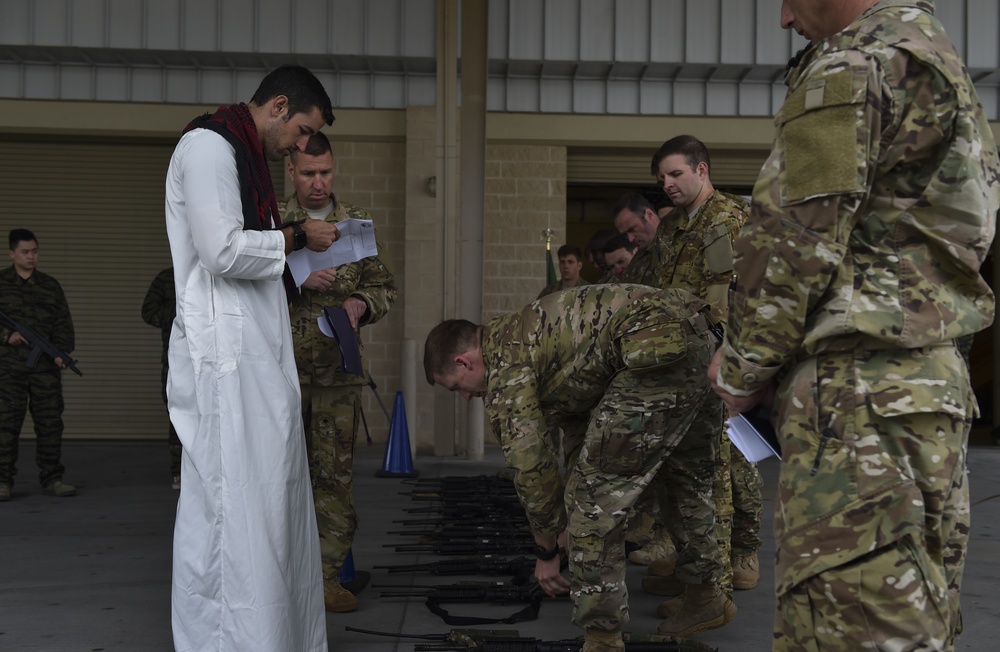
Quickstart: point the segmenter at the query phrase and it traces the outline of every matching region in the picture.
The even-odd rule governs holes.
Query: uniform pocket
[[[671,322],[663,324],[657,324],[622,336],[619,341],[620,350],[625,366],[632,371],[645,371],[673,364],[685,357],[687,350],[687,336],[678,322]]]

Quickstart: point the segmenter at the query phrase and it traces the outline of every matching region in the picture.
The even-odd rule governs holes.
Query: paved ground
[[[65,443],[66,480],[79,486],[79,495],[66,500],[43,496],[37,487],[33,445],[22,444],[19,481],[12,502],[0,504],[0,648],[5,652],[126,652],[171,651],[169,617],[170,545],[176,494],[170,487],[166,443],[74,442]],[[1000,472],[1000,448],[976,447],[969,452],[974,521],[963,603],[967,632],[959,639],[958,650],[995,650],[995,634],[1000,628],[1000,607],[996,595],[1000,580]],[[430,575],[390,575],[372,566],[436,560],[440,557],[397,552],[383,544],[401,542],[405,537],[386,534],[413,504],[399,493],[408,488],[398,480],[373,477],[381,465],[383,451],[364,447],[359,452],[356,488],[362,525],[354,547],[355,570],[372,572],[372,584],[436,584],[454,580]],[[398,633],[439,634],[451,629],[428,611],[420,599],[382,599],[371,585],[361,593],[362,606],[357,613],[327,616],[330,650],[337,652],[383,652],[413,649],[414,639],[398,640],[345,631],[345,626]],[[725,652],[761,651],[770,649],[774,544],[770,531],[763,532],[762,583],[754,590],[737,593],[738,616],[726,627],[698,638]],[[564,600],[544,600],[538,620],[505,627],[519,630],[522,635],[555,641],[580,634],[569,620],[570,604]],[[493,472],[501,468],[499,451],[490,448],[483,463],[454,458],[417,457],[415,465],[423,478]],[[631,631],[655,632],[657,598],[643,594],[638,583],[644,569],[633,566],[629,568],[632,614]],[[770,520],[776,465],[764,463],[766,519]],[[504,616],[516,610],[510,607],[452,608],[461,614]]]

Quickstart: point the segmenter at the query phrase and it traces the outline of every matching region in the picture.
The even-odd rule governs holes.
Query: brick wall
[[[554,232],[551,245],[553,254],[565,242],[566,224],[566,149],[562,147],[515,145],[493,145],[487,147],[484,249],[484,288],[483,303],[484,321],[499,315],[519,309],[534,299],[547,282],[547,271],[543,230],[549,227]]]

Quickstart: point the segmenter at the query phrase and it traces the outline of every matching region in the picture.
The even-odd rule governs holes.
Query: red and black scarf
[[[240,185],[244,230],[272,230],[280,227],[280,217],[269,168],[253,118],[246,104],[240,103],[220,108],[213,114],[205,114],[191,121],[184,129],[184,133],[197,128],[204,128],[219,134],[233,146]],[[283,281],[290,298],[298,296],[298,291],[286,265]]]

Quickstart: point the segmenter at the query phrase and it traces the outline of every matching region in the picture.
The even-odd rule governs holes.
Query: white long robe
[[[198,129],[183,136],[174,151],[166,181],[166,221],[174,267],[178,306],[169,346],[168,409],[183,446],[181,490],[176,515],[173,551],[172,616],[174,644],[177,651],[308,652],[327,650],[320,553],[300,410],[300,390],[295,366],[287,305],[281,277],[284,266],[284,237],[279,231],[245,231],[233,147],[215,132]]]

